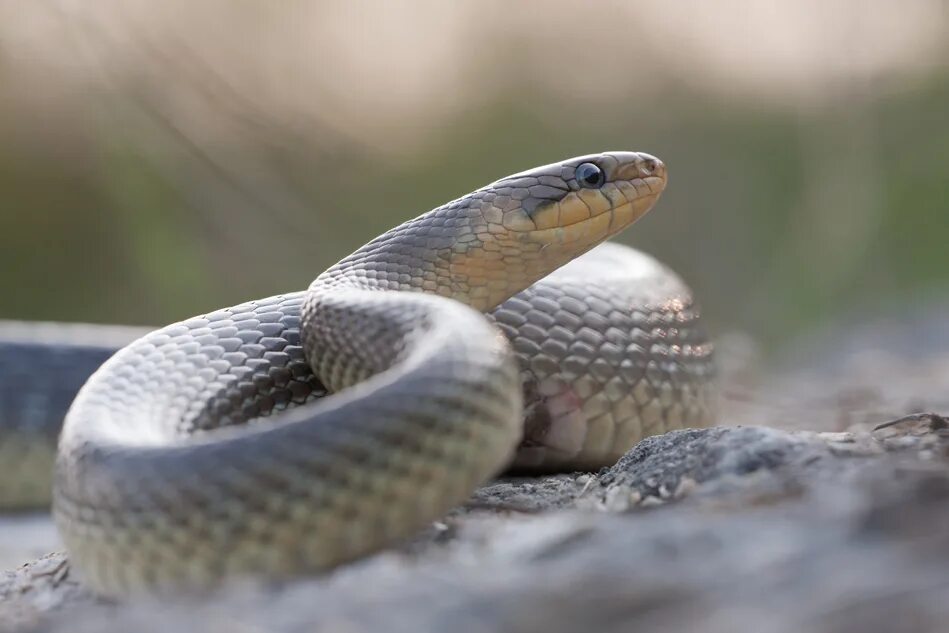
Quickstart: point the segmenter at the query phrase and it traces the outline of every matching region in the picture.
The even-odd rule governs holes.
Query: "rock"
[[[73,579],[69,579],[69,567],[67,557],[62,553],[52,553],[34,562],[22,566],[13,572],[5,572],[0,578],[0,631],[11,631],[31,628],[39,623],[45,614],[52,614],[67,606],[87,604],[93,602],[93,598]]]
[[[174,604],[134,603],[118,605],[98,603],[71,578],[64,556],[54,555],[13,572],[0,583],[0,620],[10,628],[62,632],[216,630],[327,631],[546,631],[702,631],[823,632],[943,631],[949,610],[949,433],[936,417],[919,417],[873,433],[791,432],[762,427],[716,428],[673,432],[644,440],[613,467],[597,473],[499,481],[478,491],[468,503],[410,543],[320,578],[274,586],[236,586],[211,599]]]

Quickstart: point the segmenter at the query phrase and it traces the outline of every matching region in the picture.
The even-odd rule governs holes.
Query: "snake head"
[[[666,168],[660,160],[648,154],[632,152],[606,152],[578,157],[525,171],[499,180],[461,199],[467,206],[470,237],[463,237],[453,246],[450,261],[451,284],[460,291],[452,294],[480,309],[492,307],[633,223],[652,207],[666,186]]]
[[[499,180],[490,187],[497,192],[504,211],[502,223],[505,228],[523,235],[526,241],[550,244],[590,246],[621,230],[642,216],[651,208],[666,186],[666,169],[662,162],[649,154],[630,152],[609,152],[579,157],[537,168]],[[506,204],[507,195],[518,201],[517,205]]]

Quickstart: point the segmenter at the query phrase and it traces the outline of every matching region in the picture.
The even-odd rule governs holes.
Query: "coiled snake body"
[[[510,464],[522,470],[593,468],[611,463],[645,435],[710,422],[712,355],[687,288],[673,273],[646,255],[618,245],[595,246],[645,214],[666,186],[665,166],[647,154],[612,152],[571,159],[507,177],[390,230],[320,275],[306,291],[254,301],[178,323],[140,337],[110,358],[84,385],[69,410],[60,435],[53,486],[53,513],[74,567],[92,588],[105,594],[207,587],[227,578],[249,575],[278,578],[330,568],[405,537],[462,501],[477,486]],[[12,435],[10,423],[0,419],[0,445]],[[15,416],[0,387],[0,414]]]

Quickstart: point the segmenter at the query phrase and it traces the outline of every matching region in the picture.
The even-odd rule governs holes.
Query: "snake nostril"
[[[640,166],[640,169],[643,174],[648,176],[653,174],[657,171],[659,167],[659,163],[657,159],[650,157],[644,158]]]

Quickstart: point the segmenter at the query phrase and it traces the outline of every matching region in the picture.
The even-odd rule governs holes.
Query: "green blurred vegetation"
[[[191,139],[141,96],[113,86],[81,96],[73,121],[54,127],[71,131],[68,138],[31,133],[44,127],[43,120],[0,114],[0,318],[160,324],[246,299],[302,288],[320,271],[388,227],[508,173],[573,155],[607,149],[638,149],[659,155],[670,167],[670,187],[655,210],[620,239],[651,252],[675,268],[695,288],[716,332],[740,330],[777,345],[795,333],[853,309],[943,292],[949,279],[949,73],[935,71],[903,78],[881,91],[872,82],[807,105],[785,105],[725,92],[714,95],[674,80],[645,97],[625,93],[597,106],[563,100],[538,85],[494,91],[493,98],[432,123],[417,122],[426,140],[400,149],[391,138],[356,142],[315,124],[307,134],[274,120],[242,122],[232,142],[220,143]]]

